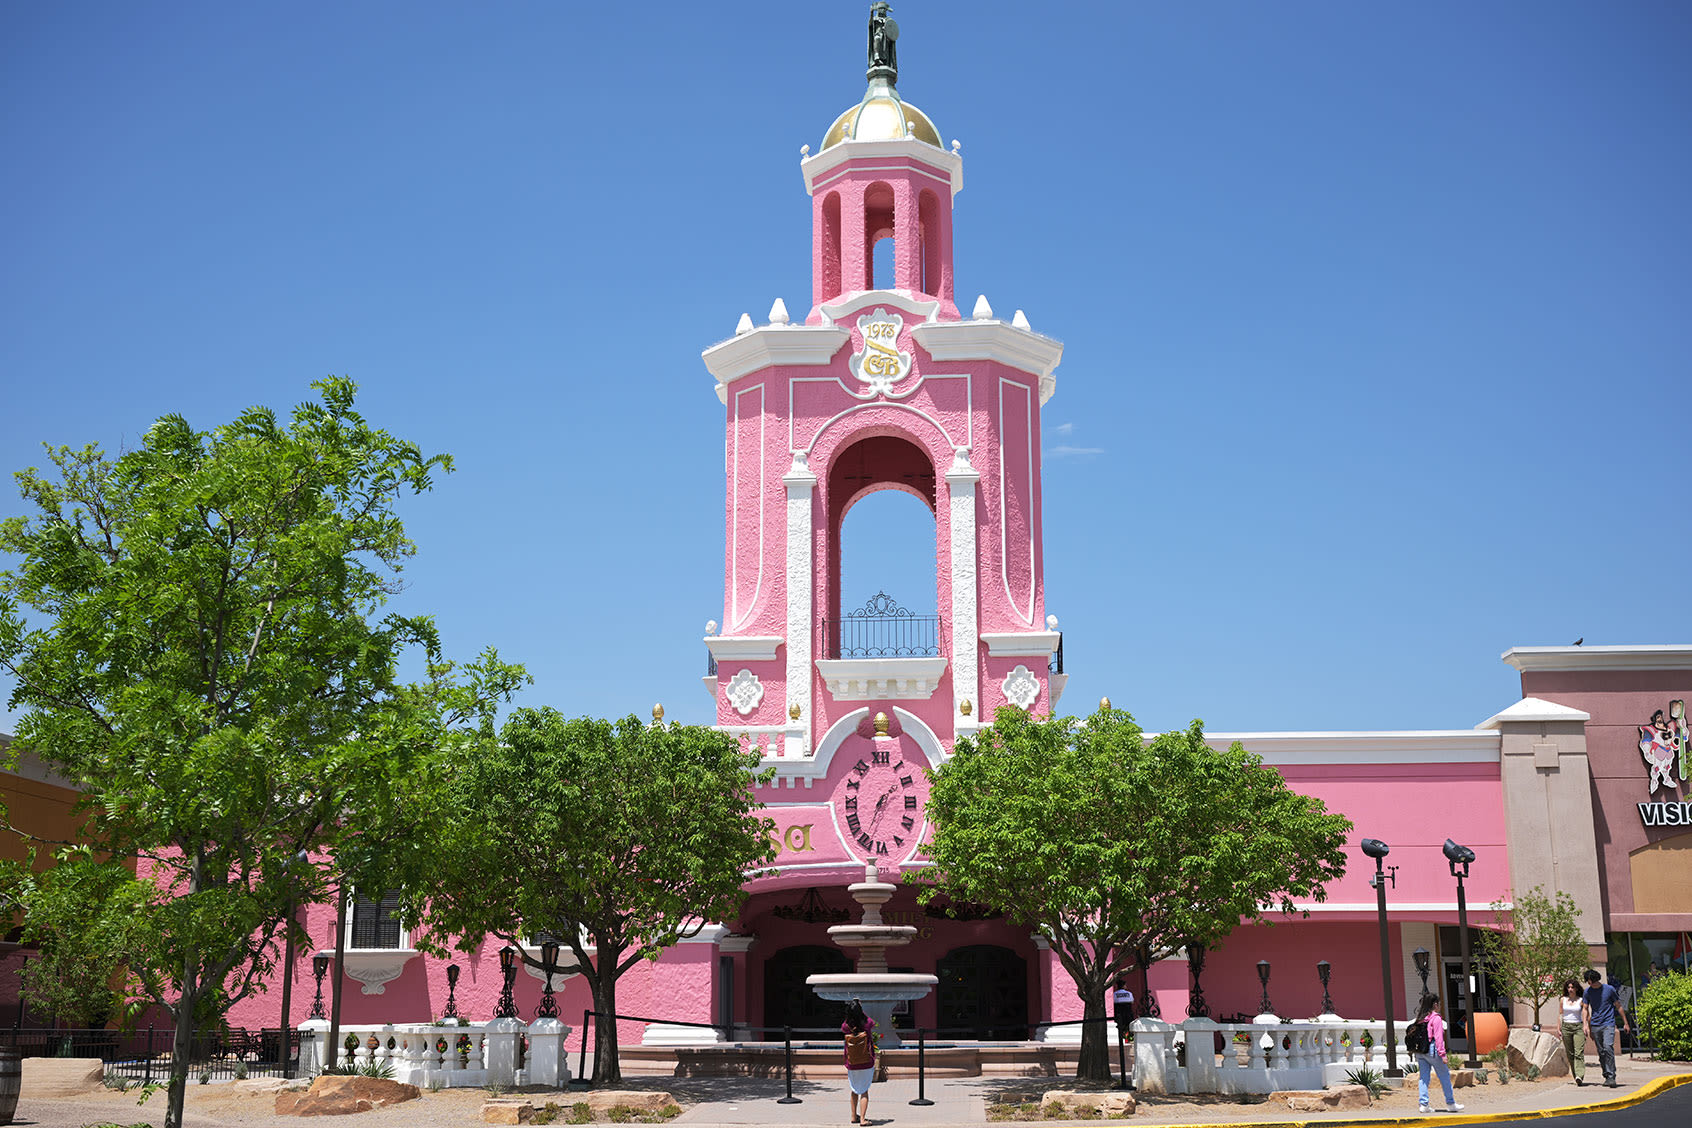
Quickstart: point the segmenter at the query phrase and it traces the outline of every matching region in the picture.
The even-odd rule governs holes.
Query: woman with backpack
[[[860,1000],[853,998],[848,1006],[842,1028],[844,1039],[844,1057],[849,1085],[851,1112],[851,1122],[855,1124],[868,1124],[869,1091],[876,1070],[875,1023],[864,1012]]]
[[[1418,1082],[1419,1112],[1430,1112],[1429,1089],[1430,1074],[1437,1070],[1443,1090],[1448,1111],[1460,1111],[1465,1107],[1455,1100],[1451,1077],[1446,1058],[1445,1023],[1438,1011],[1438,997],[1431,993],[1424,993],[1421,997],[1416,1016],[1407,1030],[1405,1042],[1406,1048],[1416,1053],[1419,1061]]]

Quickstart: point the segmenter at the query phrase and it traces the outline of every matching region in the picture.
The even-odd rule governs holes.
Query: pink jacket
[[[1436,1057],[1446,1057],[1445,1022],[1436,1008],[1429,1016],[1427,1021],[1430,1043],[1430,1055]]]

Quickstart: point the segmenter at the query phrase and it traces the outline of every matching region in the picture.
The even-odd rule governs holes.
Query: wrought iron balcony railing
[[[939,615],[920,615],[900,606],[884,592],[880,592],[863,606],[838,618],[823,620],[822,654],[831,659],[854,658],[925,657],[940,656],[945,652],[944,626]]]

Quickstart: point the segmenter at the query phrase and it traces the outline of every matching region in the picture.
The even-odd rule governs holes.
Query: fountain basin
[[[836,945],[847,948],[871,946],[900,946],[909,943],[919,930],[912,926],[841,925],[828,928],[828,934]]]
[[[868,1016],[873,1019],[883,1049],[894,1049],[903,1044],[893,1026],[892,1011],[896,1003],[923,998],[937,985],[937,977],[930,974],[908,973],[830,973],[807,977],[807,984],[820,998],[845,1003],[857,997]]]

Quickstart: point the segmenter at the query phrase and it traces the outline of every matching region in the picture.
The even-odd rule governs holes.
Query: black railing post
[[[588,1039],[590,1017],[595,1013],[590,1009],[584,1009],[581,1037],[580,1051],[577,1075],[569,1084],[587,1087],[591,1087],[591,1082],[586,1076],[585,1064]]]
[[[791,1104],[802,1103],[801,1099],[793,1096],[792,1089],[793,1072],[792,1063],[791,1026],[785,1026],[784,1031],[784,1070],[786,1078],[785,1091],[785,1096],[777,1099],[776,1103],[783,1104]]]
[[[148,1031],[148,1037],[143,1084],[150,1084],[153,1061],[155,1026],[150,1023]]]
[[[1127,1070],[1125,1040],[1125,1033],[1122,1028],[1118,1026],[1119,1071],[1121,1076],[1121,1081],[1117,1088],[1128,1091],[1132,1087]]]
[[[921,1106],[930,1106],[935,1103],[925,1097],[925,1031],[922,1027],[917,1029],[918,1043],[918,1097],[909,1102],[910,1105]]]

